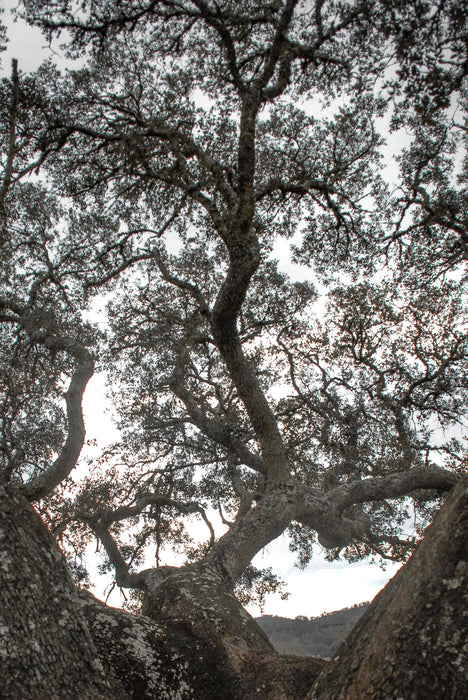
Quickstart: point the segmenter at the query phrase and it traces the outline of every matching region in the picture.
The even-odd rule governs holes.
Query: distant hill
[[[293,619],[267,615],[259,617],[257,621],[267,635],[278,652],[285,654],[291,654],[303,656],[315,656],[325,658],[329,658],[333,656],[339,645],[368,607],[370,603],[363,603],[355,606],[313,618],[299,616]]]

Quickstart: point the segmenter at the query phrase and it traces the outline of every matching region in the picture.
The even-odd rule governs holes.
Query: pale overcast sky
[[[282,601],[278,595],[269,596],[265,605],[264,614],[292,617],[299,615],[314,616],[372,599],[400,566],[389,563],[385,572],[375,564],[371,565],[365,562],[350,564],[343,562],[330,563],[325,561],[321,548],[317,547],[314,558],[305,571],[300,570],[294,566],[295,556],[289,551],[286,536],[281,536],[264,551],[257,556],[253,563],[259,567],[271,566],[276,573],[287,582],[287,589],[290,594],[289,599]],[[25,72],[33,70],[47,57],[54,56],[54,60],[59,59],[59,46],[52,52],[39,32],[29,27],[23,21],[11,22],[10,9],[17,4],[9,0],[3,0],[0,6],[5,9],[4,20],[8,27],[9,42],[2,56],[2,73],[9,74],[12,58],[18,58],[20,69]],[[88,441],[96,440],[99,446],[116,438],[110,416],[105,413],[103,374],[92,378],[86,391],[84,406]],[[94,594],[101,598],[104,594],[104,578],[97,577]],[[118,594],[111,596],[109,603],[119,605]],[[261,614],[258,608],[252,606],[248,610],[255,615]],[[280,249],[285,253],[283,244]],[[174,563],[169,560],[163,563]]]

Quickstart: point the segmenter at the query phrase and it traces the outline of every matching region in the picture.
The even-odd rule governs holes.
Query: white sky
[[[268,596],[263,613],[288,617],[303,615],[310,617],[372,599],[400,567],[389,563],[385,572],[377,566],[362,562],[351,564],[344,562],[329,563],[325,561],[320,547],[317,547],[314,558],[306,570],[302,571],[294,566],[295,555],[289,551],[286,536],[281,536],[256,557],[253,563],[260,567],[270,567],[288,583],[286,587],[290,594],[289,599],[282,601],[278,595]],[[45,40],[38,31],[29,27],[23,22],[12,23],[8,11],[17,4],[9,0],[2,0],[0,7],[5,8],[4,20],[7,25],[10,39],[7,49],[1,56],[3,74],[9,74],[12,58],[18,58],[20,70],[26,72],[36,69],[41,61],[52,54]],[[91,380],[85,394],[84,408],[88,441],[96,440],[100,447],[116,439],[117,434],[110,415],[106,412],[104,375],[96,375]],[[94,593],[99,597],[104,597],[104,590],[110,578],[97,577]],[[281,242],[276,251],[284,261],[287,255],[286,242]],[[120,600],[117,593],[108,600],[110,604],[118,605]],[[262,613],[253,606],[248,609],[254,616]],[[58,45],[54,50],[59,51]]]

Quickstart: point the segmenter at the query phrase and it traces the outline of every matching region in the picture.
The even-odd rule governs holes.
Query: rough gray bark
[[[155,697],[170,700],[217,700],[221,697],[227,700],[246,700],[253,698],[276,700],[293,700],[303,698],[326,662],[320,659],[281,656],[274,652],[265,637],[263,645],[252,639],[256,635],[256,623],[245,613],[242,619],[246,627],[241,639],[226,629],[230,616],[228,610],[219,627],[211,626],[215,621],[213,611],[205,608],[203,613],[192,616],[187,610],[185,619],[174,618],[158,623],[144,615],[137,616],[108,607],[89,594],[82,593],[82,610],[88,622],[99,657],[109,678],[121,684],[127,697],[136,700],[149,700]],[[164,592],[169,603],[171,590],[175,598],[190,600],[180,581],[176,589],[174,581]],[[194,578],[187,589],[196,590]],[[196,600],[203,599],[203,590],[199,590]],[[206,626],[198,627],[203,616]],[[204,606],[198,604],[198,613]],[[181,611],[180,602],[175,609]]]
[[[59,548],[29,504],[10,488],[0,488],[0,538],[1,548],[0,649],[1,697],[6,700],[52,698],[99,698],[113,700],[164,698],[179,700],[203,698],[294,700],[307,697],[322,700],[374,700],[403,697],[407,700],[422,700],[432,695],[454,700],[465,696],[468,684],[468,479],[458,484],[412,559],[379,595],[339,651],[330,669],[323,660],[279,656],[254,621],[241,607],[221,575],[205,564],[172,571],[147,573],[146,615],[136,616],[107,607],[86,593],[78,594],[68,574]],[[322,671],[313,692],[307,693]]]
[[[155,586],[155,592],[147,596],[146,615],[136,616],[106,606],[87,593],[76,591],[55,541],[29,503],[11,488],[0,487],[0,697],[6,700],[80,699],[87,700],[141,700],[159,698],[171,700],[210,699],[242,700],[250,698],[293,700],[304,697],[325,663],[321,660],[279,656],[258,625],[244,610],[220,578],[205,568],[177,571]]]
[[[392,698],[403,698],[407,700],[424,700],[431,697],[458,700],[468,696],[468,479],[464,478],[457,484],[412,557],[376,598],[342,645],[332,663],[321,676],[309,696],[310,700],[385,700]]]
[[[26,500],[11,489],[0,486],[0,675],[1,681],[0,696],[6,700],[55,698],[72,699],[118,698],[115,688],[106,680],[88,629],[79,610],[76,592],[56,543]]]
[[[217,671],[210,673],[213,682],[220,678],[223,697],[241,700],[245,698],[301,698],[307,693],[307,679],[315,679],[325,663],[318,659],[303,659],[278,655],[260,627],[250,615],[244,610],[220,575],[208,567],[194,566],[174,573],[147,595],[143,611],[149,616],[164,623],[172,630],[184,630],[192,640],[192,648],[203,652]],[[213,691],[211,695],[209,685],[203,694],[195,697],[220,697]]]
[[[107,677],[122,688],[122,697],[143,700],[157,698],[172,700],[184,700],[194,698],[227,696],[223,692],[222,678],[214,662],[200,645],[194,645],[193,640],[185,629],[157,623],[145,616],[136,616],[117,609],[110,608],[86,592],[81,593],[82,613],[88,624],[98,656],[105,670]]]

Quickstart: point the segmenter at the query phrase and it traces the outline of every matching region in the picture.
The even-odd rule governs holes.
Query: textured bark
[[[326,663],[319,659],[304,659],[278,655],[257,623],[243,608],[220,575],[208,567],[195,566],[174,573],[147,595],[144,608],[146,614],[167,625],[172,631],[183,630],[191,639],[193,648],[210,660],[210,666],[203,662],[207,669],[214,668],[216,672],[208,671],[213,688],[208,684],[200,698],[229,698],[240,700],[251,698],[267,698],[271,700],[294,700],[305,696],[310,680],[314,681]],[[219,696],[216,684],[220,683],[222,691]]]
[[[382,592],[342,646],[329,671],[327,661],[278,655],[253,619],[243,609],[231,592],[227,578],[207,564],[166,571],[163,577],[156,571],[146,573],[147,591],[143,616],[136,616],[107,607],[86,593],[77,594],[57,546],[31,506],[13,490],[0,487],[0,642],[1,698],[9,699],[74,698],[116,700],[143,700],[157,697],[177,700],[202,699],[248,700],[255,697],[270,700],[299,700],[306,697],[321,700],[373,700],[402,697],[406,700],[422,700],[431,696],[452,700],[467,696],[468,676],[468,479],[460,481],[412,559]],[[314,690],[308,691],[321,673]]]
[[[84,591],[81,595],[82,611],[90,629],[95,647],[108,679],[122,689],[122,698],[137,700],[148,700],[156,698],[168,700],[184,700],[198,698],[230,697],[223,692],[223,680],[214,662],[200,644],[196,645],[185,629],[165,624],[159,624],[144,615],[136,616],[117,609],[110,608]]]
[[[273,700],[292,700],[303,698],[325,664],[324,660],[282,656],[272,652],[267,641],[268,654],[263,647],[255,656],[247,633],[239,640],[230,635],[230,646],[224,641],[224,654],[220,652],[220,629],[208,626],[214,621],[210,611],[205,617],[206,627],[199,631],[189,612],[186,619],[158,623],[144,615],[135,616],[120,610],[109,608],[89,594],[82,593],[82,608],[93,636],[93,640],[108,678],[121,685],[125,693],[123,697],[135,700],[149,700],[155,697],[170,700],[217,700],[221,697],[226,700],[257,698]],[[176,598],[181,599],[187,596],[181,592],[181,581],[176,587],[173,581],[170,589],[177,589]],[[202,590],[197,599],[204,597]]]
[[[0,659],[1,697],[6,700],[55,698],[72,699],[119,698],[115,688],[106,680],[88,629],[79,610],[76,591],[67,571],[61,554],[54,540],[26,500],[13,491],[0,485]]]
[[[207,568],[176,571],[147,595],[146,615],[137,616],[108,607],[87,593],[76,591],[55,541],[29,503],[11,488],[0,487],[0,698],[7,700],[79,699],[88,700],[142,700],[158,698],[170,700],[192,700],[267,698],[271,700],[294,700],[304,697],[326,663],[321,660],[286,657],[277,654],[256,622],[246,613],[219,576]],[[155,584],[159,574],[154,571]]]
[[[432,697],[447,700],[459,700],[468,696],[468,478],[459,482],[427,532],[424,539],[408,562],[379,594],[340,648],[331,664],[319,679],[309,698],[319,700],[385,700],[391,698],[403,698],[407,700],[425,700]]]

